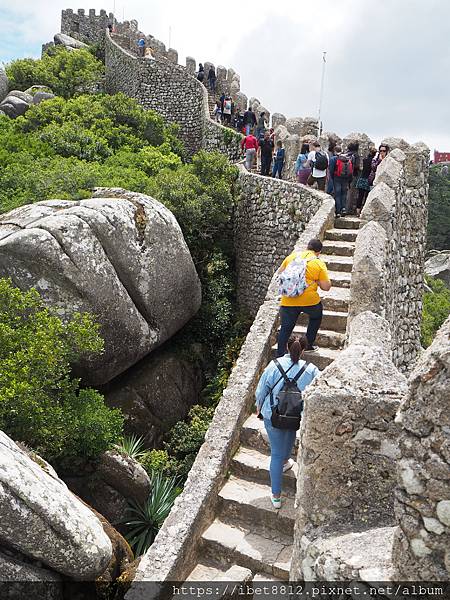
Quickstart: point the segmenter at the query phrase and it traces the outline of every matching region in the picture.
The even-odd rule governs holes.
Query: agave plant
[[[113,447],[121,453],[126,454],[138,462],[146,453],[144,445],[144,441],[142,437],[139,437],[133,434],[129,436],[125,436],[122,440]]]
[[[129,517],[123,520],[129,529],[126,537],[136,556],[140,556],[146,552],[153,542],[155,537],[171,509],[176,498],[182,490],[177,483],[177,478],[166,478],[159,472],[153,472],[151,478],[151,493],[145,504],[141,505],[131,500],[130,505],[128,509]]]

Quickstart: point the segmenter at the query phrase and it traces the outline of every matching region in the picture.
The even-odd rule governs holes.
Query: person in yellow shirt
[[[306,334],[308,342],[307,350],[317,350],[317,346],[314,346],[315,339],[321,324],[323,308],[318,291],[318,287],[325,291],[330,290],[331,284],[326,265],[319,257],[322,247],[322,242],[318,239],[311,239],[308,244],[307,249],[301,253],[294,252],[285,259],[277,272],[280,273],[299,255],[307,261],[306,270],[306,282],[308,286],[302,294],[293,297],[281,296],[280,309],[280,318],[281,324],[278,339],[278,345],[277,356],[284,356],[287,351],[287,342],[296,324],[299,315],[303,312],[310,316]]]

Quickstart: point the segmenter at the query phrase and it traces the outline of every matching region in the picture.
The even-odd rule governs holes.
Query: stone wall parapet
[[[427,217],[428,173],[425,161],[425,149],[423,144],[410,146],[403,140],[389,138],[390,143],[395,147],[378,167],[374,186],[361,213],[361,228],[356,240],[354,269],[350,290],[349,323],[356,314],[365,310],[372,310],[389,321],[393,340],[393,362],[402,372],[407,372],[420,351],[420,327],[422,306],[424,261],[425,255]]]

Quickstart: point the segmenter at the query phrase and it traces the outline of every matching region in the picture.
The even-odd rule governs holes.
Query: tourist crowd
[[[389,145],[381,144],[377,151],[375,147],[370,147],[366,156],[361,157],[358,142],[350,142],[345,150],[332,139],[327,151],[322,150],[319,142],[303,143],[295,164],[295,173],[299,183],[317,188],[332,195],[335,200],[336,216],[351,214],[359,215],[373,183],[378,165],[385,158],[389,151]],[[245,159],[245,165],[248,170],[256,170],[259,164],[260,175],[282,178],[285,161],[285,150],[281,141],[275,142],[274,128],[269,128],[268,118],[264,111],[257,115],[250,106],[245,111],[233,101],[231,95],[223,92],[215,104],[212,114],[213,119],[217,122],[236,129],[243,137],[241,146]],[[212,95],[217,93],[217,75],[212,65],[206,73],[201,62],[196,76],[210,91]]]

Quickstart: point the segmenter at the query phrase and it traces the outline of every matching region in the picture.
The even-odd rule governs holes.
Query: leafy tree
[[[429,249],[435,249],[439,250],[450,249],[450,174],[441,174],[442,166],[436,165],[430,168],[429,187],[429,206],[428,229],[428,236],[427,245]]]
[[[124,419],[119,411],[107,408],[101,395],[93,389],[79,389],[79,380],[70,378],[70,363],[82,355],[100,353],[104,346],[98,332],[98,326],[88,314],[75,314],[67,324],[45,307],[37,291],[33,289],[23,292],[13,286],[9,279],[0,279],[0,428],[14,439],[27,443],[47,459],[59,461],[79,457],[93,458],[108,448],[120,437]]]
[[[442,280],[428,276],[426,276],[426,281],[431,291],[428,291],[424,294],[421,329],[421,342],[424,347],[428,347],[432,342],[438,330],[450,314],[450,291]]]
[[[41,59],[33,59],[29,58],[16,60],[7,65],[6,70],[12,89],[25,90],[37,84],[50,87],[55,94],[68,98],[94,90],[97,82],[102,79],[104,68],[102,63],[94,57],[86,48],[71,52],[62,46],[57,46],[46,52]]]

